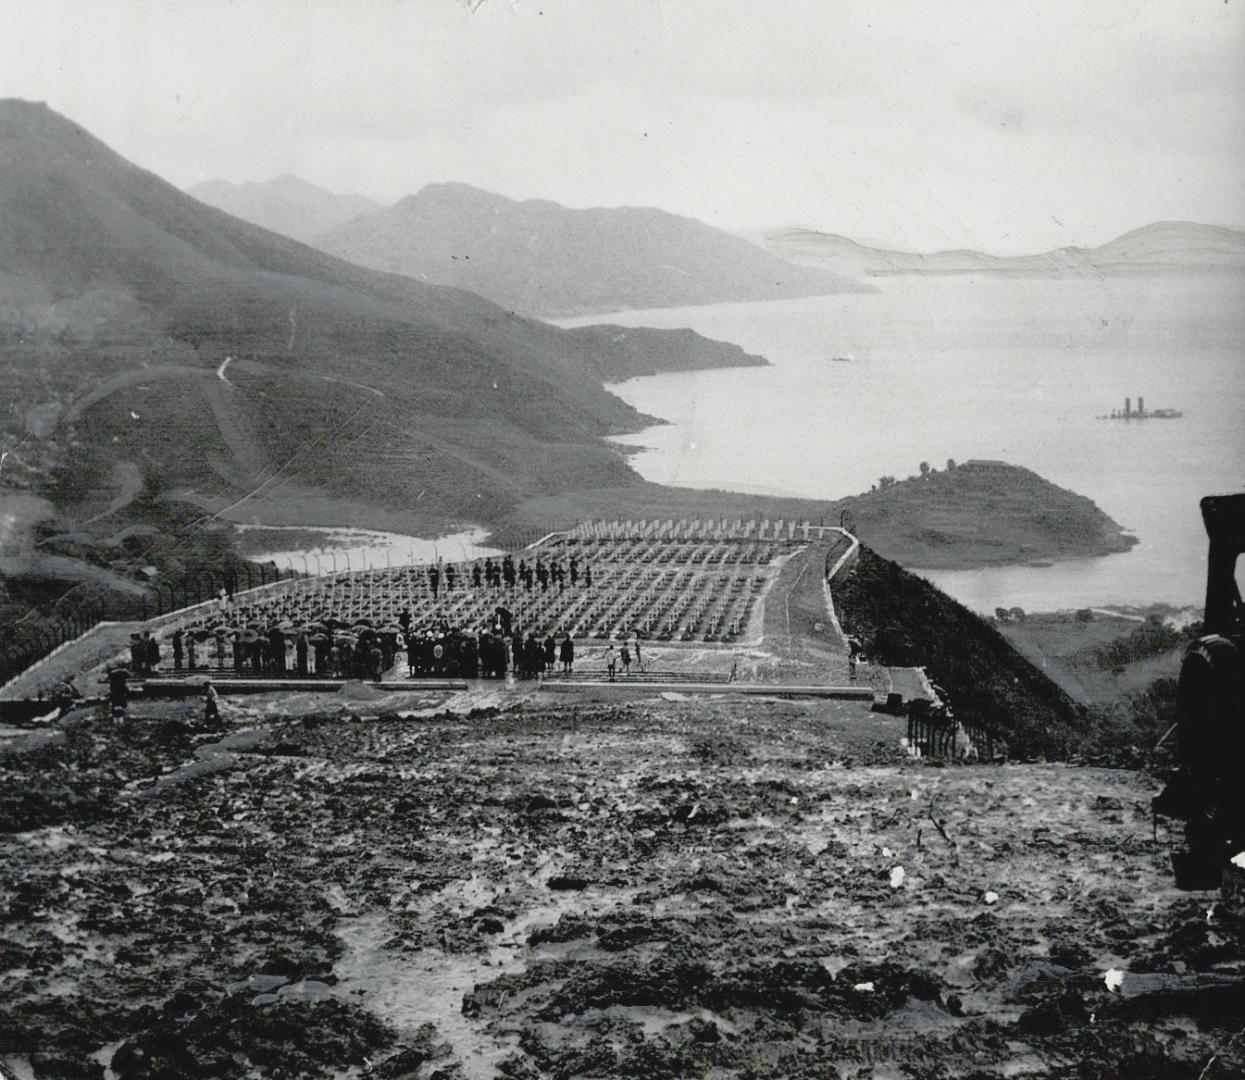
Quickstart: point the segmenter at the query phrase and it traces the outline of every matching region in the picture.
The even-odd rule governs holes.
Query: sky
[[[0,95],[46,101],[137,163],[184,187],[214,177],[243,182],[292,173],[337,191],[357,191],[389,203],[431,182],[460,180],[517,198],[547,198],[572,206],[648,205],[683,213],[730,230],[800,224],[907,251],[970,247],[1005,254],[1100,243],[1149,221],[1183,219],[1245,228],[1245,0],[363,0],[0,0]]]

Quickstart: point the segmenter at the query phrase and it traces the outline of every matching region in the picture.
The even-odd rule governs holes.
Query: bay
[[[1020,465],[1088,497],[1139,538],[1139,545],[1124,555],[1060,562],[1048,567],[1003,567],[972,571],[929,571],[925,575],[968,606],[988,612],[998,605],[1040,610],[1107,604],[1200,604],[1204,588],[1206,539],[1197,507],[1202,494],[1241,490],[1245,479],[1245,275],[1206,274],[1044,278],[991,275],[894,276],[872,279],[879,292],[798,300],[628,312],[563,322],[690,328],[767,357],[768,367],[662,374],[618,383],[611,389],[641,411],[670,421],[619,440],[643,448],[632,461],[646,479],[669,484],[833,498],[862,492],[883,475],[909,476],[923,460],[940,469],[949,459],[989,458]],[[1147,409],[1170,407],[1184,411],[1179,420],[1112,421],[1097,418],[1123,406],[1125,396],[1144,397]]]

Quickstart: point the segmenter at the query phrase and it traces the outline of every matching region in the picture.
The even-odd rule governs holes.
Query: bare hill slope
[[[0,102],[0,339],[8,355],[6,387],[14,422],[32,407],[63,416],[47,433],[46,457],[63,462],[58,493],[68,499],[102,481],[117,461],[134,461],[162,489],[189,489],[208,501],[248,496],[247,511],[309,486],[335,497],[421,509],[444,521],[495,519],[517,499],[577,484],[626,483],[634,479],[621,454],[599,437],[639,426],[645,419],[603,388],[600,377],[633,370],[633,345],[604,330],[571,333],[515,316],[471,293],[366,270],[210,208],[120,157],[77,125],[37,103]],[[737,361],[738,350],[697,338],[683,352]]]

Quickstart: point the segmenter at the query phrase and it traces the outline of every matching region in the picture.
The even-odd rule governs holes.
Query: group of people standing
[[[538,588],[543,591],[555,588],[562,592],[568,583],[573,587],[581,583],[586,587],[592,586],[592,571],[589,565],[581,566],[578,557],[572,554],[565,559],[557,558],[546,560],[538,555],[531,564],[521,558],[516,562],[509,554],[496,561],[490,557],[472,564],[469,572],[472,587],[479,589],[485,587],[496,589],[521,587],[528,591]],[[449,591],[455,587],[458,574],[453,564],[434,564],[427,569],[429,582],[434,598],[438,597],[442,583]]]
[[[131,634],[130,646],[131,669],[134,674],[141,675],[148,675],[152,673],[158,668],[161,656],[161,650],[158,642],[148,630],[140,634]]]
[[[410,611],[400,614],[397,625],[376,629],[358,624],[350,630],[316,630],[279,623],[263,631],[255,629],[175,630],[169,639],[175,673],[232,666],[235,675],[256,677],[321,676],[378,680],[393,668],[398,657],[405,653],[409,677],[504,678],[509,671],[519,678],[537,677],[561,669],[569,674],[573,668],[576,647],[569,635],[562,635],[561,642],[550,633],[543,640],[515,625],[509,609],[499,606],[488,630],[455,628],[445,618],[430,627],[416,629]],[[138,676],[152,675],[159,663],[160,647],[149,633],[133,638],[131,671]]]

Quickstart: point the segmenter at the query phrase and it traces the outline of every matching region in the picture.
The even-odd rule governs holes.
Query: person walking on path
[[[569,674],[572,672],[574,657],[574,645],[571,637],[568,633],[561,644],[560,653],[560,657],[562,664],[564,673]]]
[[[183,666],[184,652],[184,636],[183,632],[179,627],[172,636],[172,647],[174,663],[174,672],[181,672]]]
[[[555,669],[557,654],[556,641],[551,633],[546,638],[543,644],[543,650],[544,670],[548,673],[552,673]]]
[[[641,648],[639,632],[637,631],[633,641],[634,656],[637,667],[642,673],[644,669],[641,654]]]
[[[626,643],[622,647],[620,656],[623,667],[623,672],[624,676],[629,675],[631,662],[632,658],[631,653]]]
[[[219,696],[212,683],[208,681],[205,685],[204,692],[204,725],[219,726],[221,722],[221,715],[219,709]]]
[[[614,682],[616,670],[617,656],[614,645],[612,643],[608,648],[606,655],[606,664],[608,677],[608,681]]]

